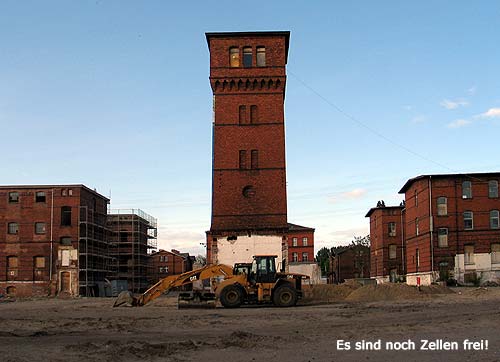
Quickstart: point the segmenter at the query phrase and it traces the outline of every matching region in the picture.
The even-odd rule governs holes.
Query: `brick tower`
[[[209,263],[228,263],[248,261],[255,254],[273,253],[282,258],[282,242],[287,230],[286,174],[285,159],[284,103],[289,32],[230,32],[226,33],[206,33],[210,54],[210,81],[213,94],[213,166],[211,227],[207,234],[207,259]]]

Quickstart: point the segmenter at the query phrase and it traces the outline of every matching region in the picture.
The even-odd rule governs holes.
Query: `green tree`
[[[317,251],[316,260],[320,267],[322,276],[328,275],[327,274],[329,270],[329,264],[331,255],[331,249],[327,248],[328,247],[324,247]]]

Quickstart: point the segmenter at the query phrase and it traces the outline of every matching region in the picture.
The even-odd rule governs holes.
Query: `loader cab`
[[[276,269],[275,260],[278,256],[265,255],[260,256],[255,256],[251,266],[250,278],[249,281],[256,283],[274,283],[276,280]]]

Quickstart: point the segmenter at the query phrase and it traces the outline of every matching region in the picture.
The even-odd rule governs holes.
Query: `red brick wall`
[[[149,277],[152,283],[154,283],[161,279],[170,275],[174,275],[181,274],[187,271],[185,259],[179,255],[165,250],[161,250],[156,253],[152,254],[149,258],[149,263],[150,267],[148,269],[151,273]],[[168,267],[168,272],[160,271],[160,268]],[[166,258],[166,260],[161,260],[162,258]]]
[[[382,207],[374,210],[370,216],[370,237],[371,241],[370,252],[370,274],[372,277],[379,276],[389,276],[391,269],[397,269],[397,274],[404,274],[403,265],[403,249],[402,240],[403,226],[401,220],[402,212],[402,208],[396,207]],[[390,245],[396,245],[396,259],[389,259],[389,249]],[[389,224],[392,222],[396,224],[396,232],[394,236],[389,235]]]
[[[466,177],[458,175],[445,178],[432,178],[432,212],[433,228],[431,249],[431,234],[429,212],[429,178],[414,182],[405,192],[407,212],[406,226],[407,230],[407,261],[409,273],[416,272],[416,249],[419,248],[420,260],[420,266],[419,271],[430,271],[432,263],[431,258],[431,252],[433,248],[434,262],[434,270],[439,270],[439,262],[447,262],[449,269],[453,269],[454,258],[457,253],[462,254],[464,245],[474,245],[475,253],[489,253],[491,249],[491,244],[500,241],[500,230],[491,230],[489,222],[490,210],[500,210],[500,198],[488,198],[488,180],[500,180],[500,175],[496,176]],[[464,211],[473,211],[474,230],[464,230],[463,215]],[[448,228],[448,247],[438,247],[438,228]],[[444,216],[437,216],[437,201],[438,197],[446,197],[448,213]],[[472,199],[462,199],[462,181],[472,181]],[[415,217],[419,217],[419,237],[415,235]],[[419,205],[415,206],[414,195],[416,189],[419,196]]]
[[[293,232],[291,231],[287,234],[288,256],[288,263],[293,262],[293,253],[298,253],[298,262],[302,262],[305,260],[302,260],[303,253],[308,253],[308,262],[313,262],[315,257],[314,250],[314,230],[304,230],[302,231],[297,231]],[[307,246],[303,246],[303,238],[307,236]],[[293,238],[297,238],[297,246],[293,247]]]
[[[13,187],[0,189],[0,293],[5,293],[8,286],[16,286],[18,296],[42,295],[55,294],[58,287],[58,271],[73,270],[75,292],[78,293],[78,265],[71,267],[62,267],[57,259],[61,237],[70,237],[73,249],[78,249],[78,227],[79,205],[93,205],[93,200],[95,196],[97,208],[105,213],[107,202],[105,198],[100,198],[78,186],[57,186],[53,188],[48,187],[30,188]],[[18,265],[16,280],[8,280],[7,273],[7,260],[8,256],[18,256]],[[61,209],[64,205],[71,207],[71,226],[61,226]],[[16,235],[7,234],[8,222],[18,222],[20,232]],[[35,222],[46,222],[46,229],[44,234],[35,234]],[[14,191],[19,192],[19,203],[8,203],[8,193]],[[45,257],[45,268],[34,268],[34,260],[36,256]],[[52,285],[49,280],[50,270],[51,231],[53,240],[52,249],[53,265],[52,272]],[[35,194],[39,191],[45,192],[46,202],[35,202]],[[53,220],[51,229],[51,214],[53,208]],[[67,192],[63,197],[63,190]],[[68,195],[70,190],[73,195]]]
[[[215,37],[209,39],[210,55],[210,79],[215,101],[215,120],[213,136],[213,183],[211,231],[286,228],[287,218],[285,160],[284,103],[285,69],[285,36],[231,36]],[[241,53],[244,46],[251,46],[253,50],[253,67],[249,68],[240,67],[234,68],[229,67],[229,47],[238,46]],[[239,105],[245,105],[248,119],[250,115],[250,105],[258,106],[258,116],[254,123],[239,124]],[[256,46],[266,46],[266,67],[256,67]],[[246,150],[247,169],[239,170],[239,150]],[[258,150],[258,169],[250,169],[251,160],[251,150]],[[255,191],[254,196],[248,197],[243,196],[243,188],[252,185]],[[240,53],[241,63],[244,55]]]

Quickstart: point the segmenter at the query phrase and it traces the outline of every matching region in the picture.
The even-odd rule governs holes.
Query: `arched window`
[[[256,57],[258,67],[262,67],[266,66],[266,52],[265,47],[257,47],[256,51],[257,53],[257,59]]]
[[[233,67],[239,67],[240,65],[239,52],[239,48],[235,47],[231,47],[229,51],[230,59],[230,66]]]
[[[250,123],[257,123],[258,119],[258,109],[256,105],[251,105],[250,108]]]
[[[252,48],[250,47],[246,47],[244,48],[243,49],[243,66],[246,67],[252,67]]]

